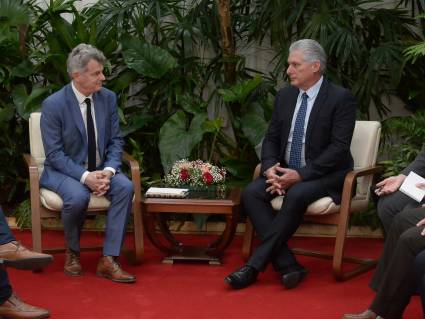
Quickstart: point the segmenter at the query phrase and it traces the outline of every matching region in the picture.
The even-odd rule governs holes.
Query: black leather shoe
[[[225,277],[224,281],[232,287],[232,288],[237,289],[241,289],[246,287],[250,285],[255,282],[258,275],[258,271],[252,267],[248,265],[244,265],[244,266],[240,268],[226,277]]]
[[[306,269],[302,268],[297,270],[286,272],[281,274],[281,281],[283,285],[284,286],[288,289],[294,288],[304,279],[308,272]]]

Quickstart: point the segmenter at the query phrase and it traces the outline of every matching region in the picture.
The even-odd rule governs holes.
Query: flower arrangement
[[[165,176],[165,184],[166,184],[172,187],[180,187],[187,186],[185,187],[206,188],[211,185],[215,185],[224,184],[226,175],[226,171],[224,168],[220,168],[202,160],[188,161],[187,159],[183,159],[175,162],[173,165],[170,173]]]

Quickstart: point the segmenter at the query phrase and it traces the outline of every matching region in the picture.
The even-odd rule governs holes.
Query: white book
[[[416,201],[421,202],[425,195],[425,190],[421,189],[416,186],[416,184],[421,183],[425,183],[425,178],[424,178],[417,174],[412,171],[411,171],[402,184],[399,190]]]
[[[189,190],[187,189],[179,188],[175,188],[155,187],[150,187],[146,192],[146,196],[149,197],[168,197],[181,198],[187,196]]]

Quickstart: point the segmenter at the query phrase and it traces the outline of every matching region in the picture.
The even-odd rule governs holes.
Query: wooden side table
[[[207,261],[211,264],[220,265],[221,263],[220,257],[233,239],[240,213],[240,188],[235,188],[230,190],[221,198],[215,198],[215,196],[203,196],[196,192],[190,192],[187,198],[181,199],[159,198],[142,198],[142,209],[145,228],[148,237],[154,245],[166,255],[163,262],[172,264],[176,260],[190,260]],[[189,246],[185,245],[176,239],[170,231],[164,217],[163,213],[184,213],[215,214],[224,215],[226,220],[226,225],[224,230],[218,239],[205,246]]]

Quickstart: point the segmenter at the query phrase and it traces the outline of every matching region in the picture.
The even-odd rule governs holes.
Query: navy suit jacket
[[[347,172],[353,169],[353,159],[350,152],[350,146],[356,118],[356,103],[354,98],[347,90],[324,79],[312,109],[307,126],[305,141],[305,154],[306,166],[296,170],[304,181],[321,179],[327,191],[336,203],[340,203],[343,182]],[[274,109],[269,127],[262,145],[262,152],[261,159],[263,172],[278,162],[284,167],[288,167],[285,161],[285,152],[298,95],[300,90],[292,85],[279,91],[276,97]]]
[[[52,190],[56,190],[66,177],[71,177],[79,181],[86,170],[85,166],[87,158],[87,134],[78,102],[70,84],[68,84],[59,91],[53,94],[43,101],[40,126],[46,158],[42,175],[40,181],[41,185]],[[124,143],[120,130],[115,93],[103,87],[99,92],[93,93],[93,98],[97,131],[97,142],[101,162],[98,168],[111,167],[118,171],[120,167]]]

